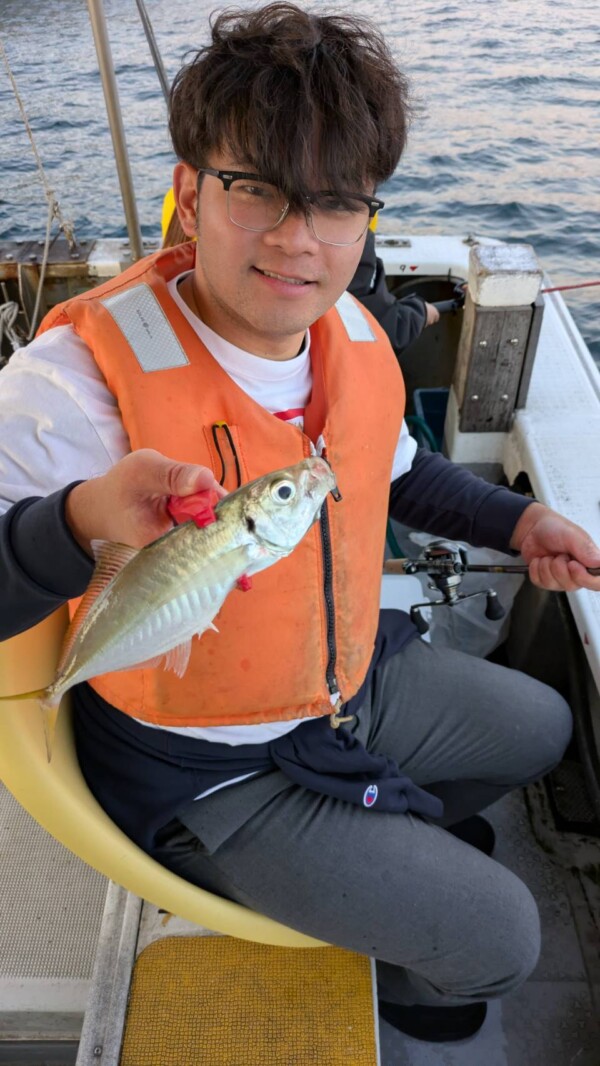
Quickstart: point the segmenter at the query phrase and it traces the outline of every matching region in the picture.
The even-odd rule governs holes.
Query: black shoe
[[[447,831],[453,835],[476,848],[488,856],[492,855],[495,845],[495,831],[489,822],[480,815],[474,815],[464,820],[447,827]]]
[[[466,1040],[476,1034],[482,1026],[487,1012],[487,1002],[478,1002],[457,1006],[433,1006],[419,1005],[405,1006],[379,1000],[379,1014],[382,1019],[399,1031],[413,1038],[436,1043]]]

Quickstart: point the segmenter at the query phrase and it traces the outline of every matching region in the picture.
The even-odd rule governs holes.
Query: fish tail
[[[36,700],[40,702],[40,709],[42,717],[47,760],[49,764],[51,759],[56,720],[56,713],[59,701],[48,689],[38,689],[30,692],[0,697],[0,702]]]
[[[56,725],[56,721],[59,702],[52,698],[45,698],[40,701],[40,709],[42,716],[47,762],[51,763],[52,752]]]
[[[0,697],[0,702],[9,701],[41,700],[46,697],[47,690],[44,688],[35,690],[25,693],[16,694]]]

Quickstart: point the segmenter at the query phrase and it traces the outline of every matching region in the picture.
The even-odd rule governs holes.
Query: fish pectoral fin
[[[167,653],[161,653],[161,654],[150,659],[124,667],[123,670],[144,670],[157,668],[164,665],[165,657]]]
[[[187,669],[191,652],[191,643],[193,638],[190,638],[166,652],[127,668],[128,669],[151,669],[162,667],[167,670],[171,670],[181,678]],[[199,638],[209,629],[219,632],[217,627],[210,621],[204,628],[194,635]]]
[[[173,671],[177,676],[182,677],[187,669],[191,652],[191,645],[192,637],[190,639],[178,645],[166,653],[164,665],[165,669]],[[200,638],[204,632],[209,629],[219,632],[216,626],[210,621],[204,628],[195,635]]]
[[[172,670],[179,678],[183,677],[188,665],[191,652],[191,638],[186,641],[176,646],[166,653],[164,668],[168,670]]]
[[[171,670],[181,678],[184,674],[188,666],[191,650],[191,638],[190,638],[166,652],[130,667],[127,669],[152,669],[161,667],[167,670]]]

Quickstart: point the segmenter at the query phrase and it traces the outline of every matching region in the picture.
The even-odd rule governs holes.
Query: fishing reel
[[[485,616],[492,620],[500,620],[505,616],[506,612],[494,590],[490,588],[464,593],[459,591],[463,575],[470,570],[466,550],[451,542],[440,540],[427,545],[419,558],[402,560],[404,574],[414,574],[425,571],[431,580],[428,584],[429,589],[442,593],[441,599],[414,604],[410,610],[410,617],[420,634],[428,633],[430,625],[421,612],[422,608],[453,607],[462,601],[484,595],[486,596]],[[489,571],[497,569],[490,566]],[[477,570],[486,569],[478,566]]]
[[[467,572],[528,575],[528,566],[522,563],[493,563],[469,564],[466,550],[453,542],[438,540],[428,544],[418,559],[401,558],[387,559],[384,564],[384,573],[413,575],[424,572],[432,579],[428,586],[432,590],[442,592],[442,599],[415,604],[411,607],[410,614],[411,619],[420,633],[425,634],[430,626],[421,613],[421,609],[445,606],[453,607],[463,600],[486,595],[485,615],[488,619],[499,620],[507,614],[494,589],[489,588],[469,593],[459,593],[462,576]],[[587,572],[594,577],[600,577],[600,567],[587,567]]]

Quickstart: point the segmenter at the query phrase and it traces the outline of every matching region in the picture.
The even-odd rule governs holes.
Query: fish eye
[[[286,503],[292,499],[293,499],[296,493],[296,489],[293,482],[285,480],[276,482],[271,488],[271,496],[276,503]]]

